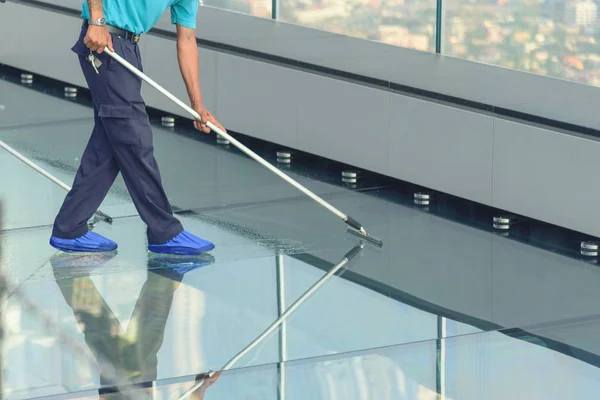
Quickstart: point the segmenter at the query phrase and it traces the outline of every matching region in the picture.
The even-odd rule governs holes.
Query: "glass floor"
[[[97,222],[94,230],[120,243],[118,253],[97,255],[57,253],[48,243],[52,222],[67,192],[0,148],[2,218],[0,267],[8,284],[1,311],[4,324],[1,360],[1,398],[139,398],[176,399],[188,394],[195,399],[568,399],[595,397],[600,389],[600,267],[514,240],[394,201],[394,187],[378,182],[362,182],[356,189],[339,185],[339,175],[298,170],[293,161],[286,172],[365,225],[370,233],[385,240],[383,248],[361,247],[356,237],[347,235],[344,223],[246,156],[206,138],[196,139],[156,124],[154,130],[155,151],[167,193],[185,228],[216,243],[213,253],[199,257],[162,257],[147,252],[144,227],[120,177],[99,209],[114,218],[113,223]],[[0,80],[0,139],[70,186],[92,126],[92,110],[83,103],[57,98],[6,80]],[[269,334],[256,343],[255,339],[298,300],[292,312]],[[205,373],[220,370],[234,358],[232,368],[204,381]]]

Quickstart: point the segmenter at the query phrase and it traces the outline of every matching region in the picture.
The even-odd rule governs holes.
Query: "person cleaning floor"
[[[100,205],[120,171],[138,212],[147,227],[148,251],[159,253],[193,255],[205,253],[213,249],[216,245],[185,230],[173,213],[161,182],[160,172],[153,153],[152,130],[141,94],[142,80],[116,62],[103,51],[106,47],[142,71],[140,51],[138,44],[141,35],[149,31],[167,9],[171,10],[171,22],[177,27],[177,58],[192,108],[200,114],[202,120],[194,122],[196,130],[209,133],[208,121],[225,130],[203,104],[199,79],[199,58],[195,28],[199,0],[84,0],[82,10],[83,25],[78,39],[72,49],[78,56],[81,68],[92,96],[94,112],[94,128],[81,160],[73,185],[59,211],[53,226],[50,245],[62,251],[79,252],[113,251],[118,247],[115,242],[88,229],[88,221]]]

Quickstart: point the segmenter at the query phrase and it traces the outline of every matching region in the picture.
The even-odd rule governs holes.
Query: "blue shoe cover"
[[[149,245],[148,248],[151,252],[165,254],[188,255],[199,255],[214,249],[215,245],[208,241],[201,239],[189,232],[184,231],[174,238],[165,243],[156,245],[154,244]]]
[[[106,252],[116,250],[118,246],[116,243],[92,231],[88,231],[85,235],[75,239],[63,239],[52,236],[50,240],[50,245],[59,250],[66,252]]]

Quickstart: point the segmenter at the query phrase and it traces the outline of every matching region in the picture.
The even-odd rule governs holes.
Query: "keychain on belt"
[[[90,48],[90,53],[86,58],[86,59],[93,67],[96,73],[99,74],[98,68],[102,65],[102,63],[100,59],[94,55],[91,49]]]

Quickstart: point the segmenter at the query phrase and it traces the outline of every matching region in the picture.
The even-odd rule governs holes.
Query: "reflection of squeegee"
[[[337,216],[343,220],[350,228],[350,233],[358,236],[377,246],[381,247],[383,244],[382,240],[369,235],[361,224],[349,216],[343,213],[315,194],[269,163],[223,130],[216,126],[212,122],[207,121],[206,125],[220,136],[228,140],[239,149],[259,163],[311,198]],[[195,120],[201,121],[201,116],[194,110],[159,85],[116,53],[107,48],[104,51],[116,60],[131,72],[146,82],[186,111],[193,116]]]
[[[357,255],[361,252],[363,245],[359,244],[347,253],[339,263],[335,265],[322,277],[303,294],[272,323],[261,335],[256,338],[246,347],[231,359],[220,371],[227,371],[245,355],[261,342],[284,322],[305,300],[317,290],[343,267]],[[183,394],[178,400],[185,399],[195,392],[204,383],[204,379],[198,381],[195,385]],[[213,375],[215,373],[209,373],[206,377]]]
[[[0,141],[0,147],[4,148],[8,152],[27,165],[35,170],[67,191],[67,192],[71,190],[71,187],[67,185],[28,159],[11,147],[1,140]],[[98,209],[95,213],[101,219],[108,223],[112,223],[112,218]]]

